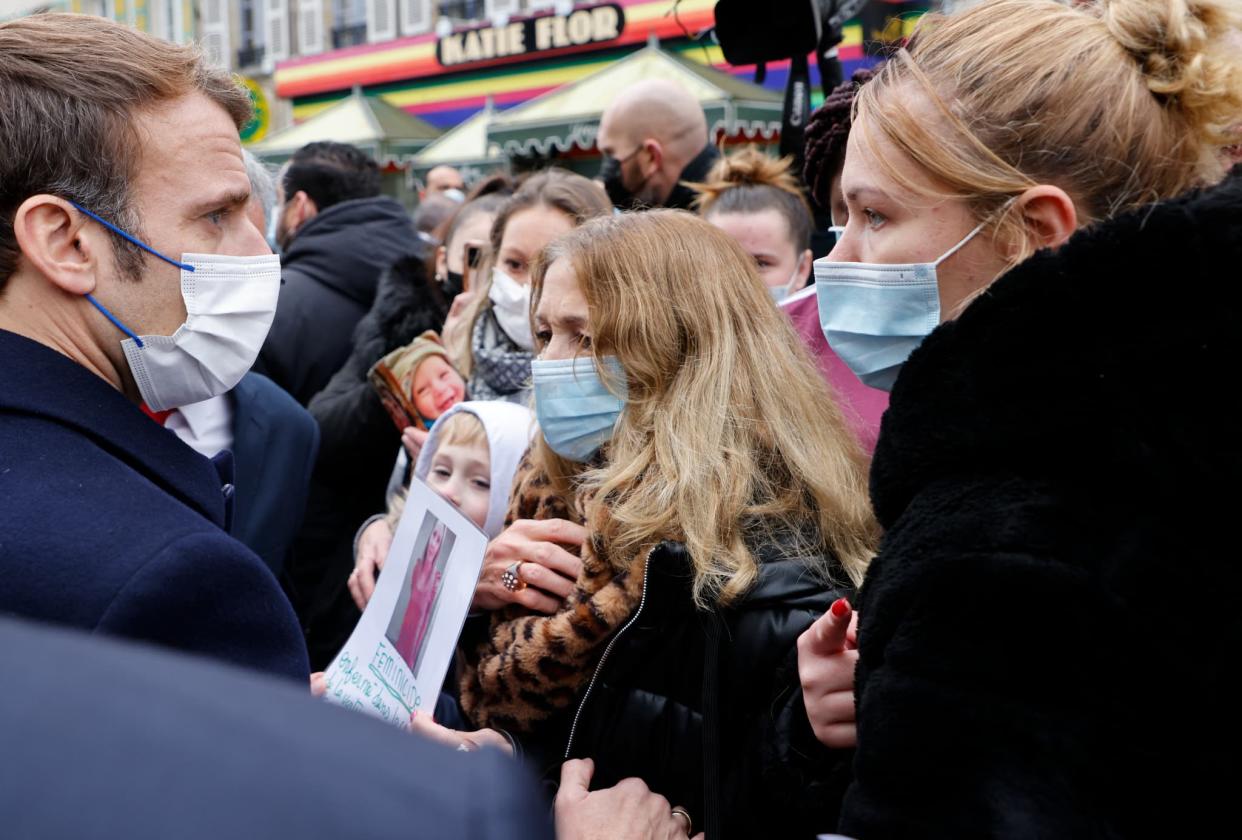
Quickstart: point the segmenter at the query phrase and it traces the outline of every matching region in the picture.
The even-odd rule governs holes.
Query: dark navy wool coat
[[[254,553],[225,533],[232,486],[230,457],[218,465],[200,456],[144,414],[104,380],[50,348],[7,331],[0,331],[0,613],[137,639],[303,681],[309,676],[304,640],[291,607],[270,571]]]

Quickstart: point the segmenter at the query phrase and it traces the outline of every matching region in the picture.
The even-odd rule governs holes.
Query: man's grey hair
[[[275,174],[274,169],[260,160],[248,150],[243,148],[243,155],[247,174],[250,184],[252,199],[258,201],[262,209],[265,222],[269,222],[277,199]]]

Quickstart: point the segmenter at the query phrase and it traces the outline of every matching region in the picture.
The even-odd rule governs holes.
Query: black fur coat
[[[1235,387],[1242,364],[1242,176],[1237,172],[1226,184],[1082,231],[1057,253],[1041,253],[1001,279],[956,321],[941,325],[911,357],[893,391],[873,464],[871,496],[887,536],[862,589],[855,780],[845,800],[841,832],[858,838],[1089,837],[1201,836],[1205,825],[1232,832],[1241,724],[1232,675],[1242,660],[1242,552],[1231,528],[1239,507],[1242,454]]]

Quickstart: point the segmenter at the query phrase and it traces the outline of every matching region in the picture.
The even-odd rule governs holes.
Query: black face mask
[[[615,206],[621,209],[631,209],[633,205],[633,196],[624,186],[622,178],[622,169],[620,160],[610,155],[604,154],[599,172],[598,178],[603,184],[609,198]]]
[[[450,300],[463,292],[464,278],[462,273],[447,270],[445,279],[442,282],[442,288],[445,296]]]
[[[634,193],[624,186],[622,171],[623,162],[631,158],[640,151],[641,147],[624,158],[619,159],[610,155],[605,154],[597,177],[603,184],[610,200],[616,208],[623,210],[633,210],[648,207],[647,203],[643,201]],[[640,187],[646,184],[646,178]]]

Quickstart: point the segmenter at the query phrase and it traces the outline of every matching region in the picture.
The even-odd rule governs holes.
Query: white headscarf
[[[491,495],[488,514],[483,530],[491,540],[502,531],[517,467],[528,448],[536,426],[533,413],[524,406],[502,401],[466,401],[453,406],[435,421],[415,466],[414,476],[426,482],[445,421],[454,414],[463,411],[473,414],[482,424],[486,433],[490,451],[491,479]]]

